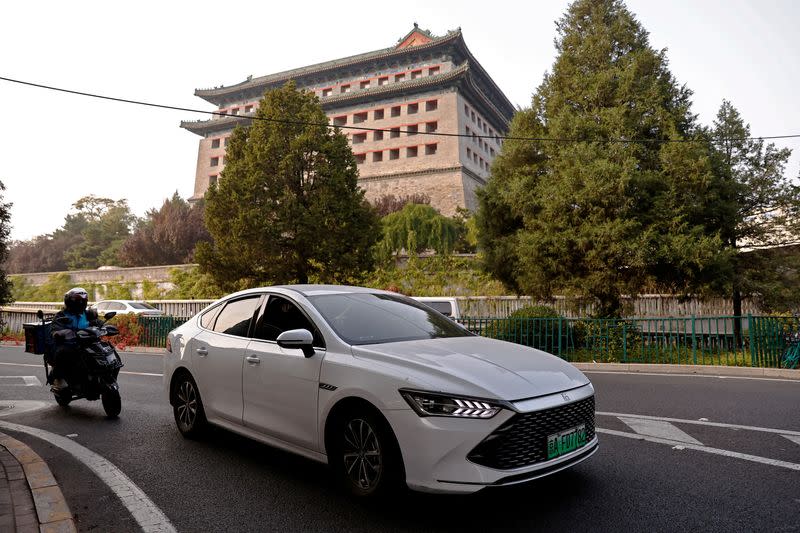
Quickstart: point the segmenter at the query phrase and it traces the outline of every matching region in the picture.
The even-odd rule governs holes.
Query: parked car
[[[299,285],[250,289],[222,297],[169,334],[164,361],[164,392],[172,407],[178,431],[188,438],[199,437],[210,423],[268,444],[330,465],[340,482],[355,495],[372,498],[404,484],[416,490],[446,493],[471,493],[486,487],[521,483],[573,466],[591,456],[599,448],[595,430],[594,388],[586,376],[572,365],[552,355],[528,347],[478,336],[419,302],[396,293],[356,287]]]
[[[425,304],[446,316],[454,320],[458,320],[462,317],[457,298],[453,297],[411,297],[414,299]]]
[[[143,316],[164,316],[164,312],[142,301],[124,300],[102,300],[93,304],[91,308],[96,309],[100,315],[106,312],[113,311],[119,314],[135,314]]]

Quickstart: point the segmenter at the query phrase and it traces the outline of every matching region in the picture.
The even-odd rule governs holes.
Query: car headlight
[[[486,419],[494,417],[503,407],[485,400],[437,393],[422,392],[407,390],[399,390],[402,396],[416,412],[420,416],[437,416]]]

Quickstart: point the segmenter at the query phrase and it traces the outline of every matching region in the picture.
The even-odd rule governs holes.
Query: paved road
[[[160,355],[123,353],[125,372],[120,378],[124,409],[118,421],[105,420],[100,402],[78,401],[66,411],[55,405],[46,388],[20,376],[44,377],[37,357],[15,348],[0,347],[0,400],[46,400],[46,407],[22,414],[0,409],[0,419],[66,436],[110,461],[130,478],[169,519],[178,531],[533,531],[589,530],[598,531],[800,531],[800,382],[771,380],[662,375],[589,374],[596,388],[601,447],[595,456],[571,470],[515,488],[488,490],[469,497],[409,493],[388,504],[372,507],[354,503],[335,490],[325,467],[220,430],[202,442],[186,441],[176,432],[170,410],[161,397]],[[141,531],[118,497],[79,460],[40,438],[14,431],[7,431],[32,446],[51,466],[83,531]],[[758,428],[778,428],[780,432],[767,432]]]

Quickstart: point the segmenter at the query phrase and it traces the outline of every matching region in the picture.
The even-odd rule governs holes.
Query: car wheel
[[[183,374],[178,380],[173,389],[173,405],[174,417],[178,428],[182,435],[187,438],[195,438],[200,436],[206,428],[207,424],[199,392],[196,383],[189,374]]]
[[[334,431],[334,446],[332,465],[339,482],[352,494],[361,498],[379,498],[398,489],[402,478],[402,462],[396,441],[385,420],[366,410],[358,410],[340,417]]]
[[[118,417],[121,411],[121,397],[119,391],[115,389],[111,389],[104,392],[101,396],[102,404],[105,412],[108,418],[114,418]]]

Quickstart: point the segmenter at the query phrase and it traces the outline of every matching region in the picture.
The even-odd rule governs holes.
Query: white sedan
[[[122,314],[134,314],[144,316],[163,316],[164,312],[143,301],[123,300],[101,300],[90,306],[101,314],[112,311],[119,315]]]
[[[568,468],[586,459],[596,451],[594,389],[585,375],[563,360],[532,348],[477,336],[423,304],[392,292],[344,286],[297,285],[249,289],[220,299],[169,334],[164,365],[164,385],[179,431],[188,438],[199,436],[209,423],[330,465],[342,484],[357,496],[376,496],[402,485],[427,492],[468,493],[487,487],[521,483]]]

